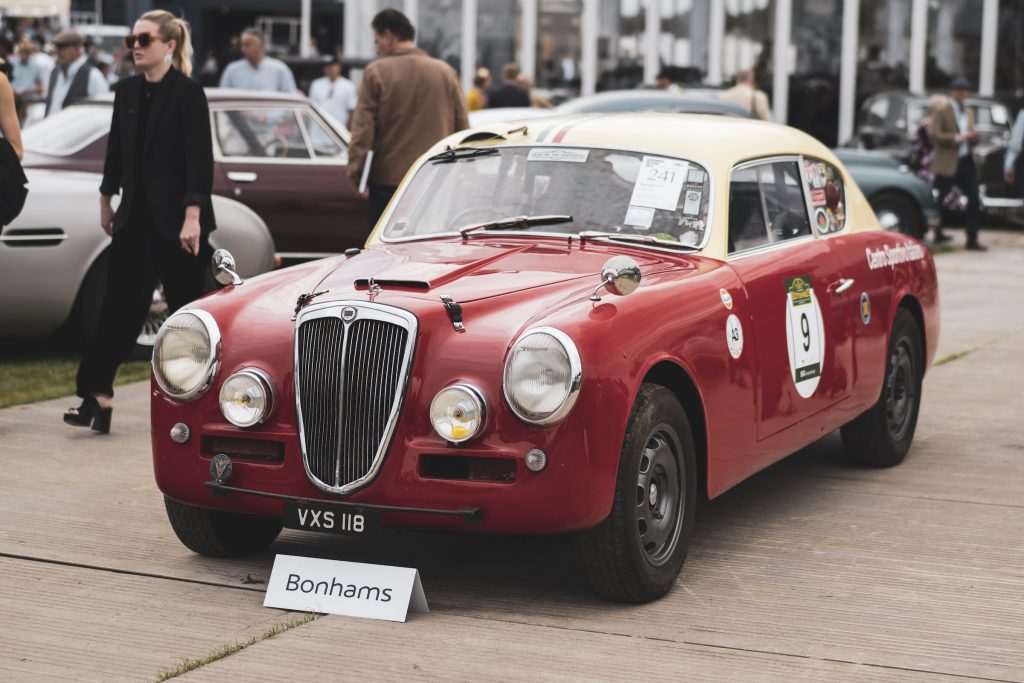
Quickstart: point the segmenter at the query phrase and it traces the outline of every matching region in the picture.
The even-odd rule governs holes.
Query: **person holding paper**
[[[356,108],[352,115],[348,173],[352,186],[358,189],[367,167],[366,190],[359,193],[369,199],[368,218],[371,231],[384,211],[402,178],[415,160],[440,139],[468,126],[465,100],[455,71],[443,61],[432,58],[413,44],[415,30],[408,18],[396,9],[384,9],[371,22],[375,46],[381,58],[368,65],[363,75]]]

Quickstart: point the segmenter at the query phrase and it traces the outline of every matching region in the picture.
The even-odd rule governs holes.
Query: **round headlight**
[[[579,392],[582,374],[580,357],[574,343],[564,332],[551,328],[537,328],[526,333],[513,345],[505,364],[503,385],[506,398],[511,408],[519,418],[528,423],[540,426],[551,425],[563,419],[571,411]]]
[[[250,427],[265,420],[273,408],[273,397],[270,379],[265,373],[257,369],[245,369],[229,377],[222,385],[219,396],[220,408],[225,418],[234,425],[241,427]]]
[[[174,314],[164,322],[157,335],[154,345],[152,364],[155,379],[163,392],[173,399],[188,400],[196,397],[209,388],[215,373],[220,340],[220,334],[212,315],[200,310],[189,310]]]
[[[482,393],[470,384],[458,383],[442,389],[433,399],[430,408],[430,418],[435,431],[449,443],[462,443],[476,436],[483,428],[486,418],[486,406]]]

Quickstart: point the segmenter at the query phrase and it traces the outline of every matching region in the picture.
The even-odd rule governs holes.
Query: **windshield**
[[[1010,130],[1009,112],[1004,105],[997,103],[979,103],[967,102],[967,108],[974,116],[976,130],[980,133],[1004,133]],[[927,103],[914,103],[908,106],[908,130],[915,131],[927,113]]]
[[[573,221],[558,225],[537,226],[528,231],[537,233],[576,234],[587,231],[642,235],[677,244],[702,246],[707,228],[711,186],[706,168],[691,161],[630,151],[553,146],[549,147],[501,147],[493,154],[452,160],[444,158],[426,162],[408,183],[383,232],[384,239],[418,238],[453,232],[472,225],[519,216],[572,215]]]
[[[25,129],[23,133],[24,148],[34,152],[56,156],[70,156],[108,132],[111,124],[112,108],[108,106],[86,105],[78,105],[62,110]]]

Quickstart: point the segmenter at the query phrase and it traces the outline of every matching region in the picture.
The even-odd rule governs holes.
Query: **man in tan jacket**
[[[415,160],[440,139],[469,126],[464,98],[456,73],[443,61],[432,58],[413,45],[415,31],[409,19],[396,9],[384,9],[371,21],[375,46],[381,58],[371,63],[364,72],[356,108],[352,116],[348,172],[353,187],[359,188],[368,153],[372,151],[367,189],[369,226],[373,229],[405,174]]]
[[[935,184],[940,193],[940,197],[945,197],[955,184],[968,199],[966,215],[966,248],[970,250],[985,251],[985,247],[978,242],[978,232],[980,225],[980,201],[977,169],[973,160],[972,149],[978,138],[974,125],[973,113],[964,105],[971,85],[965,78],[959,77],[952,82],[949,107],[942,107],[930,114],[931,118],[930,138],[935,149],[930,168],[935,175]]]

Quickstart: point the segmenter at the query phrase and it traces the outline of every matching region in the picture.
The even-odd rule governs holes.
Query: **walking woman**
[[[19,159],[23,156],[22,140],[13,90],[10,84],[9,79],[11,72],[10,64],[0,57],[0,135],[10,143]]]
[[[88,343],[77,375],[77,393],[84,401],[63,414],[66,423],[108,433],[112,414],[113,381],[117,368],[130,352],[149,309],[155,284],[162,282],[170,313],[203,294],[205,266],[209,259],[208,235],[215,227],[211,198],[213,175],[212,143],[208,105],[202,87],[191,79],[191,42],[188,24],[163,9],[143,13],[125,42],[133,55],[137,75],[121,81],[117,87],[100,194],[100,225],[111,236],[107,288],[95,338]],[[115,214],[110,199],[122,189],[122,200]]]

